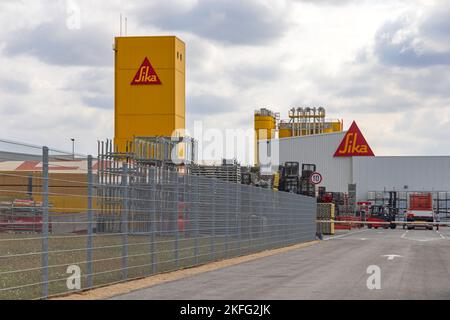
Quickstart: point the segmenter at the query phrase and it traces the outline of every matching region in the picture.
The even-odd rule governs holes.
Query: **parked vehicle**
[[[407,227],[408,230],[414,229],[417,227],[423,227],[429,230],[433,230],[434,217],[432,193],[426,193],[424,194],[411,194],[410,197],[409,208],[406,213],[407,221],[408,222]]]
[[[375,228],[375,229],[379,228],[389,229],[387,228],[395,229],[396,227],[395,220],[395,216],[388,207],[381,205],[371,205],[370,212],[366,220],[368,222],[368,228]]]

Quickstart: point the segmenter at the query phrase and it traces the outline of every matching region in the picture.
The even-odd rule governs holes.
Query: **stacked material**
[[[317,220],[327,221],[334,220],[335,214],[335,205],[332,203],[318,203],[317,206]],[[329,235],[333,235],[334,233],[334,222],[317,222],[317,233],[322,234]]]
[[[190,173],[194,175],[207,176],[205,177],[216,178],[225,181],[239,183],[241,182],[241,168],[239,164],[236,163],[232,164],[224,164],[220,166],[208,165],[192,165],[190,168]]]

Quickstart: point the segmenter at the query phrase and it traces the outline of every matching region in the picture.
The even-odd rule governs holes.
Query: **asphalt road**
[[[450,228],[441,228],[441,231],[413,230],[407,231],[402,229],[388,230],[361,230],[330,238],[316,245],[283,253],[151,287],[113,298],[116,299],[244,299],[450,299]],[[372,265],[378,266],[380,270],[380,289],[368,289],[367,280],[372,275],[367,273],[367,268]],[[385,255],[397,255],[389,257]],[[377,282],[368,281],[373,284]]]

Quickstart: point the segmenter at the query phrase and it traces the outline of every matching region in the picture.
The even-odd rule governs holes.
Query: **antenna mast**
[[[120,36],[122,36],[122,14],[120,14]]]

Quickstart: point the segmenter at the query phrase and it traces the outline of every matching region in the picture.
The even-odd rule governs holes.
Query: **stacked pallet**
[[[240,183],[241,179],[241,167],[238,163],[228,164],[226,163],[219,166],[213,165],[192,165],[190,168],[190,174],[196,175],[219,179],[223,181],[233,182],[236,183]]]
[[[317,206],[317,220],[328,221],[333,220],[335,216],[335,205],[332,203],[318,203]],[[333,235],[335,227],[334,222],[317,222],[317,233],[323,234],[326,235]]]

